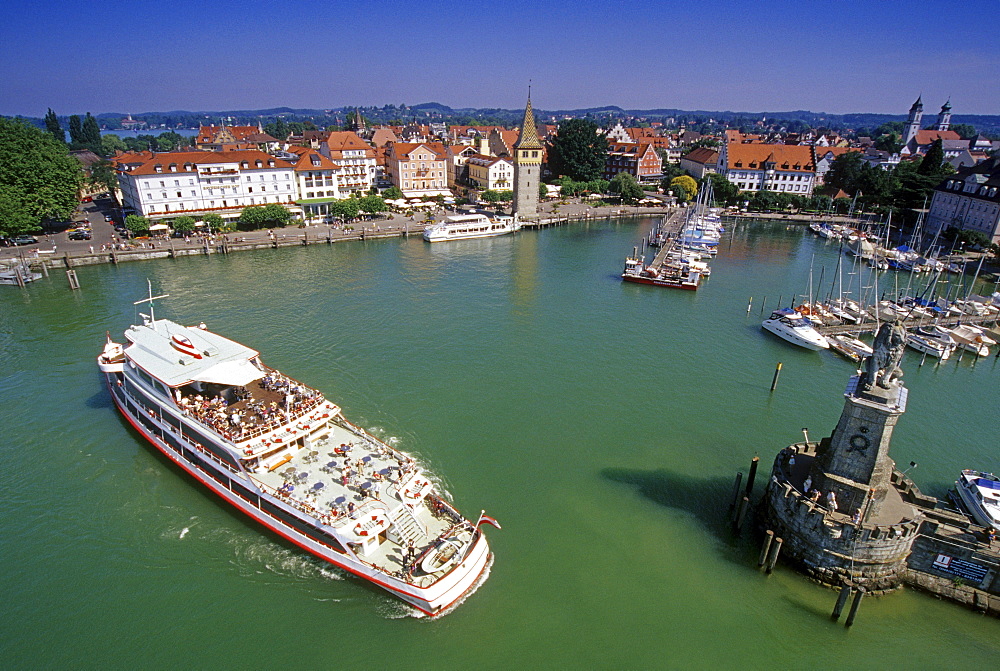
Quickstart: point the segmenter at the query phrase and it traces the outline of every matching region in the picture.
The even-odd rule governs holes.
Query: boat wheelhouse
[[[807,349],[816,350],[829,349],[830,345],[826,338],[815,329],[810,320],[795,310],[791,309],[780,309],[772,312],[770,316],[762,322],[762,328],[778,336],[791,343]]]
[[[483,214],[473,214],[448,217],[442,222],[426,227],[423,233],[423,238],[429,242],[435,242],[500,236],[517,231],[521,228],[520,222],[511,217],[499,216],[492,219]]]
[[[126,329],[124,345],[109,339],[97,361],[116,405],[126,420],[164,455],[221,498],[300,548],[392,593],[428,615],[439,615],[458,603],[486,577],[493,556],[479,524],[493,520],[482,515],[475,525],[461,515],[440,493],[430,477],[410,456],[393,448],[346,420],[338,407],[319,392],[263,364],[257,351],[207,330],[204,325],[189,327],[152,316],[152,305],[143,323]]]
[[[1000,478],[992,474],[969,469],[964,469],[956,482],[956,492],[963,508],[981,525],[1000,531]]]

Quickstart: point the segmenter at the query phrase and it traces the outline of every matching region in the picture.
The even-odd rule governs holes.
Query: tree
[[[866,164],[860,152],[845,152],[834,159],[825,178],[825,183],[835,188],[841,189],[847,193],[854,194],[858,192],[858,181],[860,177],[862,166]]]
[[[172,151],[182,146],[186,141],[185,137],[173,131],[167,131],[156,137],[156,146],[158,151],[163,152],[167,152]]]
[[[538,186],[539,199],[544,199],[548,197],[548,189],[545,184],[540,182]]]
[[[396,200],[404,197],[402,192],[397,186],[392,186],[384,191],[382,195],[384,199]]]
[[[603,194],[608,193],[610,183],[608,180],[600,179],[591,180],[585,184],[585,190],[593,194]]]
[[[49,107],[45,119],[46,131],[53,136],[53,138],[60,142],[65,143],[65,132],[62,128],[54,111]]]
[[[941,171],[941,167],[944,160],[943,143],[942,139],[938,138],[932,144],[923,158],[917,171],[920,175],[936,175]]]
[[[575,180],[587,181],[599,178],[605,169],[608,144],[604,135],[599,133],[597,123],[584,119],[570,119],[559,124],[557,134],[551,143],[549,154],[549,162],[556,174],[566,175]]]
[[[874,141],[874,147],[882,151],[886,151],[892,153],[898,153],[902,148],[901,136],[896,133],[888,133],[881,136]]]
[[[385,212],[388,208],[383,198],[376,195],[368,195],[358,200],[359,210],[369,214],[375,214]]]
[[[172,226],[174,231],[180,233],[189,233],[195,230],[195,218],[188,216],[179,216],[173,220]]]
[[[962,139],[972,139],[977,137],[978,133],[975,127],[970,124],[951,124],[949,129],[959,134]]]
[[[125,137],[123,141],[128,151],[155,151],[157,144],[155,136],[148,134],[142,134],[135,137]]]
[[[481,193],[479,197],[482,202],[489,203],[493,204],[501,201],[499,192],[495,190],[486,190]]]
[[[84,136],[81,118],[77,115],[71,115],[69,118],[69,125],[70,141],[71,145],[80,145],[84,144]]]
[[[210,233],[227,229],[228,227],[226,222],[221,215],[214,213],[210,213],[203,216],[202,220]]]
[[[502,190],[498,192],[499,200],[501,202],[508,203],[513,200],[513,190]]]
[[[55,140],[52,135],[20,120],[0,118],[0,236],[9,236],[37,231],[41,222],[46,219],[68,220],[78,204],[77,193],[83,175],[80,162],[68,153],[68,146]]]
[[[733,183],[728,180],[725,176],[714,173],[709,173],[702,179],[701,188],[705,188],[710,184],[712,188],[713,197],[716,202],[728,205],[735,205],[741,200],[739,188]]]
[[[631,174],[624,172],[620,172],[610,180],[608,187],[609,192],[618,195],[622,203],[626,204],[630,204],[634,203],[642,198],[644,194],[641,188]]]
[[[682,175],[672,179],[669,185],[669,190],[673,191],[680,202],[686,202],[695,198],[698,191],[697,183],[694,178],[688,175]],[[683,197],[679,191],[683,191]]]
[[[100,152],[101,144],[101,135],[99,126],[95,118],[88,112],[83,122],[82,129],[82,141],[85,146],[95,152]]]
[[[146,218],[139,215],[131,214],[126,216],[124,224],[127,229],[135,236],[148,232],[150,224]]]
[[[101,142],[101,154],[107,157],[112,156],[119,151],[126,151],[126,144],[118,135],[108,133],[110,134],[102,135]]]
[[[750,201],[750,208],[757,211],[767,211],[780,208],[775,192],[764,189],[756,192]]]
[[[360,208],[357,199],[351,198],[341,200],[333,201],[329,206],[330,213],[343,221],[347,222],[357,218],[360,212]]]
[[[103,159],[91,165],[90,170],[90,182],[94,185],[99,187],[104,191],[112,193],[116,190],[118,186],[117,173],[113,164],[106,159]]]

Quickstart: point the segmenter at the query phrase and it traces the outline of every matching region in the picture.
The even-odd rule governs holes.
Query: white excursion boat
[[[762,321],[762,328],[796,345],[813,350],[829,349],[830,345],[826,338],[815,329],[809,319],[792,309],[780,309],[772,312],[769,318]]]
[[[844,356],[855,362],[859,362],[873,354],[873,348],[866,343],[849,335],[841,334],[827,337],[830,347]]]
[[[428,615],[439,615],[458,603],[486,578],[493,556],[479,525],[496,521],[482,514],[475,524],[456,511],[411,457],[388,446],[344,418],[339,407],[314,390],[264,365],[257,351],[208,331],[203,324],[192,328],[154,317],[151,294],[149,313],[140,324],[127,328],[123,345],[109,339],[97,361],[115,403],[127,421],[160,452],[225,501],[304,550],[394,594]]]
[[[522,224],[514,217],[499,216],[492,219],[482,214],[450,216],[442,222],[426,227],[423,233],[423,238],[429,242],[435,242],[500,236],[520,230]]]
[[[1000,479],[992,474],[969,469],[964,469],[956,482],[956,491],[963,508],[981,525],[1000,531]]]

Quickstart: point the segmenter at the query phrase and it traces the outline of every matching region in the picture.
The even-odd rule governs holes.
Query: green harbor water
[[[580,224],[488,240],[429,245],[418,237],[79,268],[82,291],[70,292],[61,270],[23,290],[0,286],[0,533],[2,544],[0,659],[4,668],[655,668],[942,668],[994,659],[1000,649],[1000,622],[909,590],[865,602],[852,630],[828,620],[837,595],[780,566],[770,577],[756,571],[757,542],[732,537],[726,522],[733,477],[759,453],[758,496],[774,453],[809,430],[813,439],[829,434],[840,414],[851,364],[831,353],[799,350],[760,330],[760,304],[805,291],[811,259],[831,277],[838,249],[797,226],[747,223],[726,234],[711,277],[697,293],[623,284],[618,277],[625,256],[651,226],[650,220]],[[108,330],[117,338],[133,322],[148,279],[158,294],[157,315],[209,328],[261,351],[265,362],[319,389],[343,407],[346,416],[415,455],[436,474],[467,517],[485,509],[504,525],[487,531],[496,557],[489,579],[457,610],[435,621],[416,617],[406,605],[322,563],[266,532],[206,492],[160,456],[117,416],[94,362]],[[903,361],[910,402],[893,438],[892,455],[899,464],[919,463],[911,475],[926,492],[943,496],[961,468],[997,469],[999,372],[995,358],[920,364],[912,350]],[[785,363],[776,393],[768,390],[777,361]]]

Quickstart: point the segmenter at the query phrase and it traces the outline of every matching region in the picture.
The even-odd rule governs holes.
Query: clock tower
[[[520,220],[537,218],[543,146],[539,140],[529,93],[519,137],[513,148],[514,184],[513,215]]]

